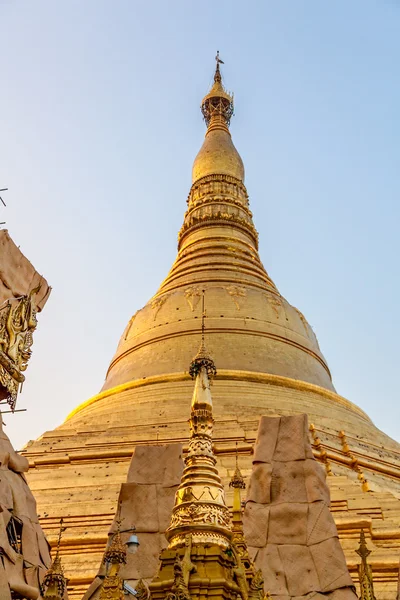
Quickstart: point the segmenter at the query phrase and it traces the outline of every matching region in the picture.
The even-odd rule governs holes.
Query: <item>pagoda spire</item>
[[[228,92],[224,87],[222,83],[222,78],[220,68],[220,64],[225,64],[219,57],[219,51],[217,51],[216,60],[216,67],[214,77],[214,83],[209,93],[203,99],[201,105],[201,110],[205,121],[208,127],[207,134],[214,129],[222,129],[229,133],[229,126],[231,118],[234,113],[233,95]]]
[[[364,530],[361,528],[359,548],[355,551],[361,558],[361,564],[358,565],[358,569],[360,585],[360,600],[376,600],[374,592],[372,571],[370,566],[367,562],[367,558],[371,553],[366,544]]]
[[[243,600],[264,600],[263,580],[261,570],[256,570],[248,554],[243,532],[240,491],[244,485],[238,465],[231,483],[235,493],[234,520],[233,527],[225,500],[224,490],[216,465],[212,442],[213,425],[212,400],[209,381],[217,374],[215,364],[206,349],[204,340],[205,322],[204,293],[203,291],[202,314],[202,335],[200,349],[190,365],[189,372],[195,383],[191,406],[189,447],[184,460],[185,466],[180,485],[177,490],[170,525],[165,534],[170,546],[160,554],[161,565],[158,574],[149,587],[153,600],[205,600],[217,597],[221,600],[237,600],[238,596]]]
[[[190,535],[193,543],[212,543],[224,548],[229,548],[232,536],[230,516],[225,501],[224,489],[216,467],[216,459],[213,451],[212,438],[214,421],[212,411],[212,400],[209,381],[217,374],[215,364],[205,349],[204,338],[204,324],[205,314],[203,293],[202,339],[199,351],[190,366],[189,372],[195,383],[191,405],[189,449],[185,458],[185,466],[181,482],[177,492],[170,525],[166,532],[170,548],[184,546],[187,542],[187,536]]]
[[[63,526],[63,518],[61,518],[56,550],[56,554],[51,566],[43,578],[42,589],[43,598],[47,600],[67,600],[68,597],[67,592],[67,579],[65,578],[60,556],[60,549],[62,534],[65,529]]]
[[[100,600],[124,600],[124,593],[123,580],[119,574],[120,566],[127,563],[127,557],[125,545],[122,542],[120,531],[121,519],[118,517],[117,524],[117,529],[112,538],[111,543],[104,553],[103,562],[105,563],[107,571],[101,588],[100,597],[99,595]]]

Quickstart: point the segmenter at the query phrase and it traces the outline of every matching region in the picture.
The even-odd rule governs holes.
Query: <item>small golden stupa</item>
[[[177,491],[170,525],[166,532],[169,547],[161,552],[159,570],[149,587],[152,600],[194,600],[211,598],[223,600],[264,600],[262,571],[256,570],[248,554],[243,532],[241,506],[233,528],[213,449],[213,406],[210,387],[210,382],[216,373],[215,364],[206,351],[204,344],[204,316],[203,312],[203,337],[200,349],[190,366],[189,373],[196,382],[191,404],[190,437],[181,483]],[[240,492],[234,477],[235,499],[240,501]]]
[[[214,451],[230,505],[233,499],[228,487],[235,465],[236,446],[241,470],[246,480],[251,472],[251,454],[260,416],[308,413],[314,453],[329,474],[333,513],[352,578],[357,581],[357,556],[355,551],[361,528],[369,532],[373,549],[375,594],[382,600],[393,600],[396,594],[400,548],[400,445],[376,428],[364,411],[335,392],[327,364],[312,328],[302,313],[283,298],[262,264],[258,252],[258,236],[249,206],[242,161],[232,141],[229,125],[233,112],[233,98],[222,84],[219,55],[212,87],[200,105],[207,127],[205,140],[193,164],[193,180],[182,227],[179,233],[177,258],[159,289],[144,307],[134,313],[121,338],[100,393],[80,405],[77,390],[77,407],[61,426],[31,443],[25,451],[30,461],[29,481],[37,499],[43,525],[52,540],[55,524],[62,515],[67,525],[65,567],[70,578],[70,599],[79,600],[97,571],[110,523],[114,516],[120,484],[124,482],[134,447],[142,443],[186,441],[186,403],[192,386],[188,368],[202,313],[202,295],[206,296],[208,348],[218,366],[219,376],[212,386],[215,405]]]

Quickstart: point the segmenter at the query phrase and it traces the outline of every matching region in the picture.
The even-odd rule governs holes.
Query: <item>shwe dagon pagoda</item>
[[[51,542],[55,541],[61,516],[67,528],[61,546],[64,567],[69,579],[70,599],[80,599],[96,574],[103,555],[108,530],[114,518],[121,484],[125,481],[134,449],[157,442],[163,444],[181,442],[187,452],[187,408],[192,386],[188,368],[198,339],[203,295],[206,304],[207,346],[219,369],[213,385],[215,429],[213,450],[225,490],[235,470],[236,460],[246,482],[252,471],[252,453],[261,416],[271,417],[307,414],[313,454],[326,471],[331,497],[331,509],[351,575],[356,582],[359,558],[356,552],[361,530],[367,538],[376,597],[387,600],[396,598],[400,546],[400,446],[377,428],[363,410],[337,393],[315,335],[303,314],[283,297],[262,264],[258,252],[258,237],[249,205],[243,162],[233,143],[229,127],[233,111],[233,97],[223,86],[218,55],[213,84],[200,106],[207,128],[205,140],[193,163],[192,181],[183,222],[178,238],[178,255],[166,278],[146,305],[134,313],[123,333],[100,392],[88,400],[77,398],[77,407],[60,426],[28,444],[24,452],[30,463],[28,480],[37,500],[41,523]]]

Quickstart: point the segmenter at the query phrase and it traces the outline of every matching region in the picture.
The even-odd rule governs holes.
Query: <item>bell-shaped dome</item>
[[[215,174],[220,174],[229,175],[244,182],[244,166],[241,158],[233,143],[229,132],[222,129],[213,129],[207,132],[204,142],[194,161],[192,172],[192,179],[193,183],[205,176]]]

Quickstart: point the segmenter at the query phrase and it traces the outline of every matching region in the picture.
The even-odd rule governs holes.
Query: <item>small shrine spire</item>
[[[236,442],[235,470],[228,486],[233,489],[232,531],[233,535],[232,540],[232,549],[235,557],[236,565],[236,569],[242,574],[242,586],[244,591],[244,583],[246,583],[247,595],[251,589],[251,585],[256,571],[253,563],[250,557],[245,539],[243,527],[242,510],[241,491],[246,488],[245,482],[239,467],[238,454],[238,448]]]
[[[359,548],[355,551],[361,558],[361,564],[358,565],[358,569],[360,585],[360,600],[376,600],[374,592],[372,571],[370,566],[367,562],[367,558],[371,552],[368,548],[366,542],[364,531],[362,528],[360,534],[360,539]]]
[[[42,585],[42,594],[44,599],[49,600],[67,600],[68,597],[67,592],[67,579],[65,578],[60,556],[60,549],[62,534],[66,529],[63,525],[63,519],[61,517],[55,557],[49,569],[44,577]]]
[[[161,564],[158,574],[149,586],[153,600],[190,600],[199,594],[199,580],[201,584],[201,595],[210,598],[216,595],[222,600],[263,600],[264,594],[262,572],[255,568],[249,556],[243,532],[240,491],[245,486],[237,462],[232,484],[235,493],[234,518],[233,527],[225,500],[224,488],[217,469],[212,440],[213,426],[212,402],[209,379],[217,373],[215,365],[205,348],[205,304],[203,290],[202,311],[202,337],[199,351],[190,366],[189,372],[196,381],[191,406],[189,447],[184,459],[185,465],[180,485],[177,490],[170,525],[165,533],[169,546],[160,554]],[[197,571],[200,576],[192,579],[191,574]]]
[[[204,367],[207,373],[208,378],[210,381],[215,377],[217,373],[214,361],[210,356],[205,345],[205,321],[206,317],[205,304],[205,291],[203,288],[202,293],[202,308],[201,341],[199,349],[189,368],[189,374],[194,380],[200,372],[202,367]],[[211,401],[211,394],[210,396],[210,403]]]
[[[124,594],[123,579],[120,577],[119,572],[121,565],[126,564],[127,558],[126,548],[122,541],[120,532],[121,526],[121,520],[119,516],[117,520],[117,530],[112,535],[111,542],[104,554],[103,561],[105,563],[107,571],[103,582],[99,598],[102,600],[124,600]]]
[[[204,336],[205,332],[205,312],[203,291],[202,312],[202,339],[199,351],[190,366],[189,373],[195,381],[195,385],[191,405],[189,448],[184,460],[185,467],[179,488],[176,494],[171,523],[165,534],[171,548],[184,546],[187,541],[187,535],[191,535],[193,543],[212,543],[224,548],[229,548],[232,535],[230,515],[225,502],[224,489],[216,467],[216,459],[214,455],[212,439],[214,421],[212,411],[212,400],[210,388],[210,380],[216,373],[215,363],[205,350]]]

